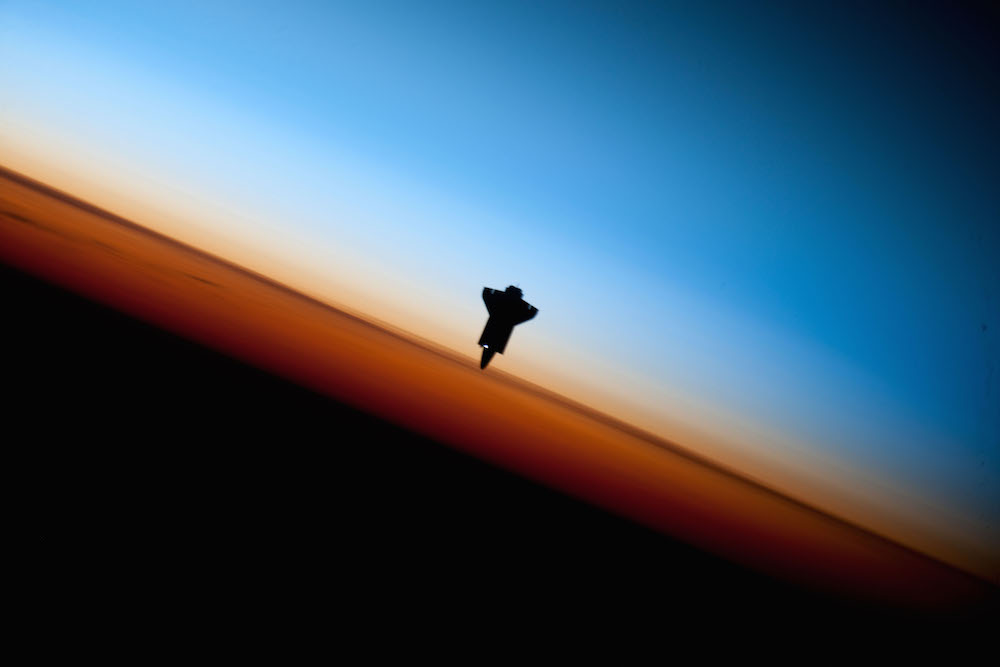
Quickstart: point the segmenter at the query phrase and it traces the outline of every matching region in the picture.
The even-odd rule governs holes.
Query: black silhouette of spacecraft
[[[534,317],[537,313],[538,309],[524,301],[522,297],[522,290],[512,285],[501,291],[486,287],[483,290],[483,299],[489,313],[489,317],[478,344],[484,348],[481,363],[481,369],[485,368],[496,352],[503,353],[511,335],[513,327]]]

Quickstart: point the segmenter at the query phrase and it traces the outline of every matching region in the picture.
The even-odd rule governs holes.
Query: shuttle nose
[[[495,351],[488,348],[488,346],[484,345],[480,368],[484,369],[495,354]]]

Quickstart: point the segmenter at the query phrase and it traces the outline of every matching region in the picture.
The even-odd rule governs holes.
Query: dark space
[[[403,613],[422,623],[441,615],[475,624],[502,617],[509,622],[622,621],[635,618],[656,626],[668,622],[801,623],[930,620],[813,595],[740,568],[167,333],[1,264],[5,385],[15,391],[6,398],[6,441],[24,460],[15,512],[24,518],[51,583],[85,608],[91,598],[194,615],[222,609],[248,615],[261,606],[306,616],[348,613],[362,620]]]

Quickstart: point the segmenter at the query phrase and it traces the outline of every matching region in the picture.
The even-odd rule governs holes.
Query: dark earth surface
[[[98,596],[121,605],[197,614],[279,608],[314,620],[346,613],[363,622],[401,616],[420,623],[439,618],[466,623],[534,625],[623,622],[662,628],[675,623],[793,624],[827,628],[830,621],[868,627],[890,623],[964,623],[972,619],[914,617],[903,611],[870,608],[789,587],[526,480],[0,264],[4,304],[3,331],[9,444],[23,456],[26,490],[15,506],[28,522],[53,583],[80,601]]]

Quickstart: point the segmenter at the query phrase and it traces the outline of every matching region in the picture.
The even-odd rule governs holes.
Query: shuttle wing
[[[538,309],[533,306],[522,301],[523,307],[520,312],[515,315],[514,324],[519,324],[531,319],[538,313]]]
[[[492,315],[497,304],[502,300],[500,296],[504,293],[491,288],[485,287],[483,290],[483,299],[489,313]]]

